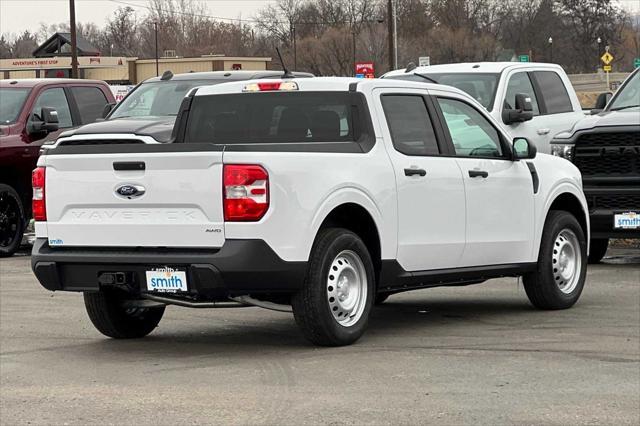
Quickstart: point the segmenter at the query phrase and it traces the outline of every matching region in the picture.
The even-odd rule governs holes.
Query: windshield
[[[144,83],[139,86],[124,99],[116,107],[109,117],[109,119],[126,117],[171,116],[177,115],[182,100],[189,90],[198,86],[222,83],[224,81],[206,80],[190,80],[188,81],[157,81]]]
[[[457,88],[465,92],[475,99],[488,110],[492,109],[499,77],[499,74],[479,73],[437,73],[424,72],[420,73],[413,73],[409,74],[389,76],[385,78],[425,82],[435,81],[440,84],[452,86]]]
[[[636,71],[634,75],[629,79],[615,96],[608,108],[609,111],[622,110],[640,110],[640,71]]]
[[[29,93],[31,89],[25,88],[0,88],[0,125],[3,125],[15,123]]]

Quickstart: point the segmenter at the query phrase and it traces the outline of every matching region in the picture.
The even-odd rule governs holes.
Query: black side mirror
[[[104,106],[101,117],[104,118],[106,118],[110,113],[112,111],[116,104],[114,103],[109,103]]]
[[[31,121],[28,126],[28,131],[30,134],[47,133],[56,131],[59,129],[59,125],[58,114],[55,108],[49,107],[42,107],[41,111],[39,116],[34,114]]]
[[[602,111],[606,106],[613,95],[611,92],[605,92],[598,95],[594,109],[591,110],[591,115],[596,114]]]
[[[535,158],[537,153],[537,149],[535,145],[531,143],[528,139],[521,137],[516,137],[513,141],[513,159],[516,160],[527,159],[531,159]]]
[[[532,102],[530,96],[523,94],[516,94],[515,99],[515,109],[504,108],[502,113],[503,123],[508,124],[523,122],[531,120],[533,117],[533,111]]]

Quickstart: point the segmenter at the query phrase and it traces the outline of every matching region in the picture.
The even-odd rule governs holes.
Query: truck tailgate
[[[224,242],[222,199],[222,151],[195,152],[155,152],[139,154],[46,155],[46,194],[47,228],[50,246],[169,247],[221,247]]]

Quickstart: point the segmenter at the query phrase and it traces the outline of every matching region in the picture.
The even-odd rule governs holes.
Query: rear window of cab
[[[358,141],[362,127],[359,122],[364,116],[360,111],[364,101],[358,94],[350,92],[275,92],[210,95],[195,96],[191,106],[186,128],[185,143],[241,144],[268,143],[341,142]]]

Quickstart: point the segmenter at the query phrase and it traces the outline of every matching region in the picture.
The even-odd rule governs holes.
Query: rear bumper
[[[263,240],[227,240],[221,248],[208,250],[196,249],[102,248],[51,248],[46,239],[37,239],[34,244],[31,260],[33,272],[43,287],[53,291],[98,291],[102,285],[112,285],[105,282],[105,275],[124,272],[125,282],[119,284],[126,286],[131,292],[146,292],[145,270],[165,266],[187,270],[189,296],[211,298],[260,293],[292,293],[301,286],[306,272],[306,262],[285,262]]]

